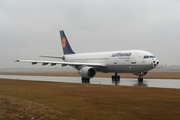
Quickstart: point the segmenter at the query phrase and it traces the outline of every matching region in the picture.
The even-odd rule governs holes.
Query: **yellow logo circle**
[[[66,38],[62,38],[62,47],[65,48],[66,46]]]

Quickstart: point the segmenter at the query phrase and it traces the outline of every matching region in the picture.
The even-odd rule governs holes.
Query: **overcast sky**
[[[166,64],[169,65],[179,65],[180,63],[180,19],[180,0],[73,0],[7,0],[0,0],[0,58],[1,56],[0,64],[0,68],[19,67],[27,67],[31,66],[30,64],[18,63],[14,63],[14,59],[25,59],[48,60],[44,58],[39,58],[40,55],[62,56],[62,49],[59,34],[59,30],[64,30],[69,41],[73,49],[76,53],[103,51],[125,50],[130,49],[137,49],[149,51],[157,57],[162,65]]]

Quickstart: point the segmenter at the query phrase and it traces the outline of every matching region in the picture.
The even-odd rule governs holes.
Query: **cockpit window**
[[[147,58],[149,56],[145,56],[142,58]]]
[[[149,58],[155,58],[155,56],[149,56]]]
[[[155,56],[147,56],[147,55],[143,57],[144,59],[151,58],[155,58]]]

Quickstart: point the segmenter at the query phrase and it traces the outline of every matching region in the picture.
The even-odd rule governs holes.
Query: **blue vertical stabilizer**
[[[75,53],[72,49],[68,41],[68,39],[67,39],[65,34],[63,30],[59,31],[60,33],[61,41],[64,55],[69,54],[75,54]]]

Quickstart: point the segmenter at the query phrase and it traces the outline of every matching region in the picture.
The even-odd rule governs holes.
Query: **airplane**
[[[30,60],[17,60],[14,62],[21,62],[30,63],[33,65],[40,63],[44,66],[49,64],[52,66],[54,66],[58,64],[61,64],[61,66],[71,66],[76,69],[77,69],[79,74],[82,78],[81,77],[82,82],[89,82],[91,78],[95,76],[97,72],[108,73],[114,73],[111,78],[113,80],[119,81],[120,79],[120,75],[119,77],[118,73],[133,73],[133,74],[138,76],[138,82],[142,83],[143,81],[143,76],[147,74],[148,72],[149,71],[157,67],[159,63],[158,59],[151,53],[146,51],[140,50],[129,50],[115,51],[101,52],[81,53],[75,53],[71,47],[67,38],[63,30],[60,30],[60,36],[64,55],[62,57],[48,56],[41,56],[39,57],[55,58],[64,60],[62,61],[50,61]]]

